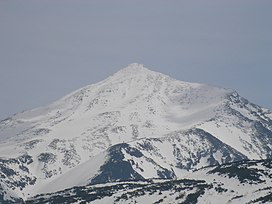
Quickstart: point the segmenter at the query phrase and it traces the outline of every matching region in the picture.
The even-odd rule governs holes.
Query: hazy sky
[[[47,104],[80,87],[97,82],[107,77],[128,64],[135,62],[143,64],[147,67],[166,74],[183,81],[206,83],[237,90],[240,94],[256,104],[272,109],[272,0],[170,0],[85,0],[31,0],[0,0],[0,120],[14,113]]]

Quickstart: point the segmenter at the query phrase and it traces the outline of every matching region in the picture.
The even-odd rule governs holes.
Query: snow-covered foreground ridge
[[[79,203],[79,201],[83,203],[98,203],[102,204],[127,203],[143,203],[178,204],[182,203],[187,204],[197,203],[210,204],[226,203],[231,204],[272,203],[272,185],[271,181],[272,173],[271,169],[272,165],[272,160],[261,160],[259,161],[240,161],[229,164],[219,165],[202,169],[191,173],[184,179],[169,180],[167,179],[150,179],[142,181],[135,181],[117,182],[95,185],[90,184],[85,186],[75,187],[61,191],[49,194],[36,196],[25,203],[29,204],[52,203]]]
[[[266,159],[272,157],[272,113],[268,110],[251,103],[234,91],[206,85],[179,81],[162,74],[150,70],[139,64],[132,64],[97,84],[90,85],[76,91],[47,106],[19,113],[0,122],[0,199],[18,202],[17,198],[26,199],[41,193],[53,192],[80,185],[111,182],[115,181],[156,178],[171,179],[178,179],[188,175],[188,171],[206,166],[239,161],[246,159]]]

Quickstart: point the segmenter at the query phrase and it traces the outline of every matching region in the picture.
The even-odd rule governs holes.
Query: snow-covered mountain
[[[206,166],[235,162],[235,161],[272,158],[272,112],[251,103],[234,91],[206,85],[179,81],[148,69],[139,64],[132,64],[99,83],[84,87],[47,106],[19,113],[0,122],[0,199],[18,202],[41,193],[49,193],[77,186],[117,181],[152,179],[179,179],[187,176],[189,171]]]

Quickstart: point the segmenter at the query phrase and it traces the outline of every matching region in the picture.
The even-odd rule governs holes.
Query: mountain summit
[[[138,74],[143,72],[147,73],[151,73],[152,71],[146,68],[145,68],[143,64],[133,63],[130,64],[126,67],[117,72],[116,74],[120,74],[121,73],[126,75],[133,74]]]
[[[84,87],[47,106],[19,113],[0,122],[0,157],[1,178],[0,189],[4,189],[2,193],[3,197],[10,200],[25,199],[40,193],[52,192],[75,186],[116,181],[158,178],[176,179],[188,174],[188,171],[206,166],[223,164],[248,159],[264,159],[272,157],[272,113],[268,110],[251,103],[234,91],[202,84],[183,82],[157,72],[152,71],[139,64],[133,63],[106,79],[98,83]]]

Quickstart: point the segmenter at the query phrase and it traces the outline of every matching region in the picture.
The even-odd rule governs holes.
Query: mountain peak
[[[129,75],[142,74],[147,73],[145,74],[150,73],[152,72],[152,71],[145,67],[144,66],[143,64],[136,63],[132,63],[130,64],[126,67],[118,71],[116,74]]]
[[[136,72],[145,70],[149,70],[146,68],[145,68],[143,64],[136,63],[132,63],[130,64],[126,67],[122,69],[123,71]]]
[[[148,69],[149,68],[144,67],[144,65],[142,64],[136,63],[132,63],[130,64],[124,68],[121,69],[110,77],[109,76],[110,81],[115,80],[121,80],[134,78],[140,78],[142,79],[146,77],[147,76],[160,74],[156,72]]]

